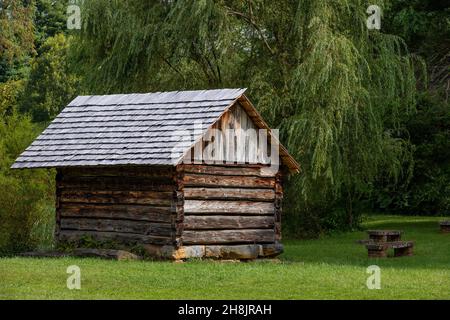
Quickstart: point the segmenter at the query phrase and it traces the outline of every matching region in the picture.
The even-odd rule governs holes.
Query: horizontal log
[[[185,173],[203,174],[212,175],[238,176],[244,176],[267,177],[273,177],[277,174],[270,167],[264,166],[249,167],[247,166],[242,167],[236,166],[222,166],[206,165],[184,164],[183,167]]]
[[[93,176],[97,177],[101,176],[124,177],[171,177],[175,171],[173,167],[163,167],[153,166],[150,168],[147,166],[120,166],[116,167],[98,167],[76,168],[65,168],[57,170],[63,174],[61,175],[68,177]]]
[[[60,211],[61,217],[76,217],[99,218],[122,219],[170,223],[172,220],[172,209],[169,207],[156,207],[146,206],[124,205],[105,206],[101,205],[85,204],[65,204],[60,206]]]
[[[185,216],[184,221],[184,230],[194,230],[217,229],[249,229],[270,228],[274,228],[274,216]]]
[[[230,188],[206,188],[204,187],[200,188],[186,187],[184,190],[185,199],[222,200],[240,200],[263,201],[273,201],[275,198],[275,194],[274,190],[268,189],[252,189]]]
[[[155,223],[138,221],[126,220],[97,219],[83,218],[65,218],[61,220],[61,228],[65,230],[80,230],[109,232],[132,233],[147,235],[163,236],[170,237],[172,233],[172,227],[170,223]]]
[[[172,192],[176,189],[174,184],[132,184],[134,185],[119,182],[111,184],[101,183],[95,183],[91,184],[87,183],[65,183],[57,182],[56,186],[58,190],[83,191],[147,191],[159,191]]]
[[[232,214],[265,215],[274,214],[274,203],[268,202],[260,202],[238,201],[228,201],[206,200],[185,200],[184,209],[184,214],[218,214],[223,213]]]
[[[60,202],[83,203],[113,204],[146,204],[158,206],[170,206],[172,202],[173,193],[169,191],[164,192],[152,191],[93,191],[62,190],[61,193]]]
[[[229,187],[252,188],[274,188],[275,184],[275,179],[267,177],[238,176],[217,176],[211,175],[189,174],[185,174],[183,181],[185,186],[193,186],[216,187]]]
[[[121,243],[130,243],[151,244],[155,244],[164,245],[172,243],[172,239],[168,237],[162,237],[129,233],[108,232],[90,231],[61,230],[59,236],[59,241],[65,241],[74,242],[79,241],[87,237],[91,237],[98,241],[115,241]]]
[[[218,244],[241,243],[273,243],[275,240],[275,235],[273,230],[267,229],[244,229],[240,230],[225,230],[203,231],[193,231],[187,230],[183,232],[182,240],[184,245],[195,244]]]
[[[134,190],[147,191],[173,191],[175,188],[175,184],[172,178],[166,177],[159,179],[154,179],[146,177],[133,177],[129,178],[121,177],[71,177],[63,176],[60,181],[57,181],[57,187],[61,189],[90,190],[94,191],[101,190],[136,191]]]

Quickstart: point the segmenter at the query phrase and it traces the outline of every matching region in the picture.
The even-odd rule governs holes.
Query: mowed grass
[[[168,262],[138,261],[127,261],[121,262],[96,259],[63,258],[47,259],[21,258],[0,258],[0,299],[450,299],[450,234],[439,234],[437,222],[443,218],[417,217],[375,216],[367,219],[363,225],[365,229],[399,229],[404,231],[403,240],[415,240],[414,257],[378,259],[368,259],[365,247],[354,242],[367,237],[364,231],[333,235],[316,240],[284,240],[285,250],[280,263],[265,262],[231,263],[208,261],[192,261],[180,264]],[[71,264],[81,267],[81,290],[69,290],[66,286],[67,277],[66,270]],[[381,269],[381,290],[369,290],[365,284],[369,275],[365,272],[369,265],[378,265]]]

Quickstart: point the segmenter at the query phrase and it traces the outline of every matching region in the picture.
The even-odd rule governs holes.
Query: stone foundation
[[[251,260],[265,258],[272,258],[277,256],[283,252],[283,247],[281,243],[276,243],[272,244],[261,244],[239,245],[200,245],[182,246],[177,249],[172,246],[148,245],[144,245],[146,252],[151,256],[162,259],[177,260],[182,260],[196,258],[204,258],[228,260]]]

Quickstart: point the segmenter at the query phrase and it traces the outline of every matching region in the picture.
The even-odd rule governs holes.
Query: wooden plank
[[[96,219],[89,218],[65,218],[61,220],[61,228],[67,230],[76,230],[83,231],[81,230],[96,231],[109,232],[132,233],[159,236],[165,236],[170,237],[172,233],[172,227],[170,223],[155,223],[139,221],[127,220]]]
[[[59,241],[79,241],[87,236],[92,238],[98,241],[115,241],[121,243],[131,243],[154,244],[158,244],[163,245],[172,243],[171,237],[162,237],[129,233],[108,232],[88,231],[61,230],[59,237]]]
[[[204,174],[208,175],[231,176],[243,176],[266,177],[274,177],[276,172],[271,171],[265,166],[260,165],[251,167],[247,166],[234,166],[230,165],[226,166],[202,165],[193,165],[185,164],[183,166],[185,173]]]
[[[272,149],[271,148],[270,139],[267,130],[262,130],[258,131],[258,142],[259,140],[258,147],[258,162],[262,164],[270,164],[271,160],[268,150]]]
[[[259,201],[274,201],[275,197],[275,192],[271,189],[252,189],[230,188],[207,188],[203,187],[199,188],[190,187],[186,187],[184,190],[185,199],[213,200],[236,200]]]
[[[88,203],[111,204],[146,204],[158,206],[170,206],[172,202],[172,197],[173,193],[168,191],[167,192],[149,191],[116,191],[112,190],[108,191],[86,191],[66,190],[62,190],[61,195],[61,202],[65,203],[69,202],[74,203]]]
[[[224,215],[204,216],[194,216],[190,215],[185,217],[184,222],[184,230],[195,230],[218,229],[249,229],[270,228],[274,228],[274,217],[270,216],[228,216]]]
[[[235,153],[235,119],[233,113],[229,109],[222,117],[221,127],[224,132],[225,141],[224,144],[225,158],[225,162],[231,164],[235,164],[236,160]]]
[[[100,218],[121,219],[138,220],[156,222],[163,222],[170,223],[172,220],[172,209],[169,207],[156,207],[144,206],[122,205],[107,206],[87,204],[64,204],[60,210],[61,217],[81,217]]]
[[[251,128],[247,128],[247,133],[248,145],[246,149],[246,162],[252,164],[257,164],[258,162],[258,132],[254,127],[252,122],[251,124]]]
[[[241,120],[241,113],[243,112],[242,108],[236,106],[233,111],[233,113],[235,121],[236,135],[235,154],[237,162],[238,163],[244,163],[245,159],[245,136],[243,133],[246,127],[242,127]]]
[[[208,175],[190,174],[186,174],[184,178],[184,182],[185,186],[192,186],[215,187],[229,187],[252,188],[274,188],[275,184],[275,179],[268,177],[235,176],[214,176]]]
[[[239,230],[225,230],[203,231],[195,231],[185,230],[183,234],[183,244],[219,244],[242,243],[271,243],[275,241],[275,235],[273,230],[267,229],[243,229]]]
[[[238,101],[238,105],[242,107],[250,116],[253,122],[260,128],[269,128],[256,109],[248,99],[243,95]],[[295,160],[295,159],[290,156],[287,150],[284,146],[280,144],[279,146],[280,150],[280,155],[283,161],[283,164],[287,166],[290,172],[294,174],[300,172],[300,166]]]
[[[270,202],[260,202],[238,201],[230,201],[208,200],[185,200],[184,209],[184,214],[218,214],[223,213],[239,215],[239,214],[252,215],[274,215],[274,204]]]

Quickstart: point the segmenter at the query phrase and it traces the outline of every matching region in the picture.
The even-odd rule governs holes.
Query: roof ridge
[[[215,91],[236,90],[247,90],[247,88],[224,88],[220,89],[206,89],[186,90],[182,90],[166,91],[146,92],[126,93],[115,93],[100,95],[79,95],[79,97],[90,97],[99,96],[97,97],[104,96],[111,96],[115,95],[119,96],[120,95],[143,95],[152,94],[171,93],[192,92],[203,92],[201,91],[208,92]]]

